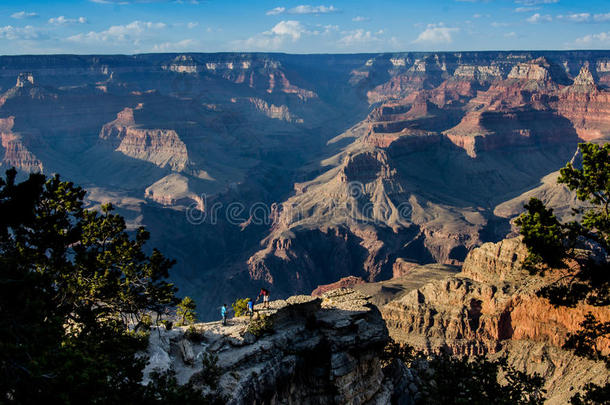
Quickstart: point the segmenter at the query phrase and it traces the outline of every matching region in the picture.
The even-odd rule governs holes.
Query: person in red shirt
[[[256,300],[257,301],[257,303],[260,298],[262,295],[263,301],[263,308],[268,308],[269,306],[269,292],[267,289],[263,288],[262,287]]]

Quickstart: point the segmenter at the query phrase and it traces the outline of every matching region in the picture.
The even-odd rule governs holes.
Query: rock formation
[[[168,167],[176,171],[184,170],[188,162],[188,153],[185,145],[174,130],[138,128],[134,118],[134,109],[126,108],[117,114],[116,120],[103,126],[99,136],[101,140],[107,141],[114,150],[130,157],[150,162],[161,167]]]
[[[587,382],[602,384],[608,381],[609,376],[604,364],[586,360],[560,348],[569,333],[574,333],[587,312],[592,312],[601,322],[610,321],[610,308],[579,304],[575,308],[555,307],[546,300],[535,295],[538,289],[550,283],[561,275],[531,276],[521,268],[521,264],[528,251],[518,237],[495,243],[488,243],[472,251],[465,260],[461,273],[445,279],[431,282],[391,301],[381,309],[392,337],[397,341],[407,343],[425,351],[446,350],[454,354],[507,354],[510,363],[527,372],[538,372],[547,379],[546,386],[550,405],[563,403]],[[597,346],[604,353],[610,353],[610,339],[601,339]]]
[[[574,196],[551,185],[549,177],[573,157],[578,141],[605,142],[610,134],[609,112],[610,56],[607,51],[523,52],[402,53],[371,55],[299,55],[234,53],[71,56],[67,55],[0,57],[0,117],[2,128],[2,168],[14,165],[22,171],[56,172],[96,193],[92,208],[105,201],[141,201],[117,207],[122,213],[160,236],[153,242],[178,262],[173,272],[177,284],[203,306],[265,284],[279,296],[305,293],[349,275],[373,282],[408,272],[407,263],[460,265],[470,250],[486,242],[502,240],[511,230],[510,222],[528,196],[542,196],[556,207],[567,207]],[[214,285],[215,296],[203,296],[201,285]]]
[[[157,369],[164,370],[172,368],[176,371],[179,383],[183,384],[189,380],[200,386],[202,368],[201,357],[205,355],[217,355],[220,371],[219,392],[228,399],[228,405],[265,403],[286,404],[385,404],[390,403],[394,390],[393,379],[385,375],[379,358],[388,339],[387,330],[378,311],[366,301],[366,297],[351,290],[337,290],[321,297],[295,296],[283,301],[272,301],[268,311],[256,306],[257,316],[268,316],[273,330],[258,337],[247,331],[247,317],[231,319],[225,328],[219,322],[193,325],[200,340],[194,341],[185,336],[185,328],[175,328],[167,332],[162,328],[152,331],[147,355],[151,361],[144,373]]]
[[[0,118],[0,129],[1,145],[4,150],[4,155],[0,163],[0,167],[9,168],[14,167],[19,170],[27,172],[43,172],[42,162],[30,151],[24,143],[23,136],[12,131],[14,124],[14,115],[4,119]]]

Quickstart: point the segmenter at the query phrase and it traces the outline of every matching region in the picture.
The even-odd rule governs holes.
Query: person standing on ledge
[[[257,297],[257,303],[261,296],[263,297],[263,308],[269,308],[269,291],[264,288],[261,288],[261,289],[258,296]]]
[[[227,325],[227,308],[226,304],[223,304],[222,309],[221,307],[222,325],[225,326]]]
[[[248,310],[248,315],[249,315],[251,319],[254,313],[253,306],[253,301],[250,299],[249,298],[247,306]]]

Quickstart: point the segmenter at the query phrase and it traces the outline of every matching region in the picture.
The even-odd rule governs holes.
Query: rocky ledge
[[[180,384],[190,382],[200,386],[204,372],[201,360],[210,356],[216,356],[221,375],[218,385],[219,393],[228,398],[227,404],[252,404],[256,403],[295,404],[390,404],[394,389],[392,379],[385,376],[379,357],[389,338],[386,326],[378,310],[368,302],[366,296],[353,290],[339,289],[318,297],[298,296],[272,302],[266,311],[260,305],[255,307],[254,320],[266,319],[269,327],[262,331],[249,329],[249,317],[230,318],[227,327],[218,322],[194,324],[196,339],[186,326],[166,330],[162,327],[151,331],[148,353],[150,361],[145,374],[145,383],[153,369],[167,370],[173,368]]]
[[[569,334],[577,331],[586,313],[591,312],[602,322],[610,321],[610,308],[579,304],[572,308],[554,307],[545,299],[537,296],[536,292],[542,287],[551,283],[562,274],[548,274],[543,277],[529,275],[521,265],[528,252],[520,238],[512,238],[496,243],[486,243],[470,252],[464,263],[461,273],[431,282],[398,297],[380,308],[393,340],[411,345],[420,350],[434,352],[442,350],[459,355],[488,354],[492,356],[507,355],[509,363],[522,371],[541,374],[546,380],[547,404],[563,404],[587,383],[605,384],[610,377],[604,364],[577,357],[571,352],[560,348]],[[596,346],[603,353],[610,352],[610,342],[606,339],[601,339]]]

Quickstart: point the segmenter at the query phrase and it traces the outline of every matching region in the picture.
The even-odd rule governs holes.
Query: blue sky
[[[0,54],[76,53],[81,54],[165,52],[267,51],[274,52],[309,53],[383,52],[428,50],[592,49],[610,49],[610,0],[598,0],[340,0],[316,2],[305,0],[58,0],[52,2],[39,0],[1,0],[0,5]]]

